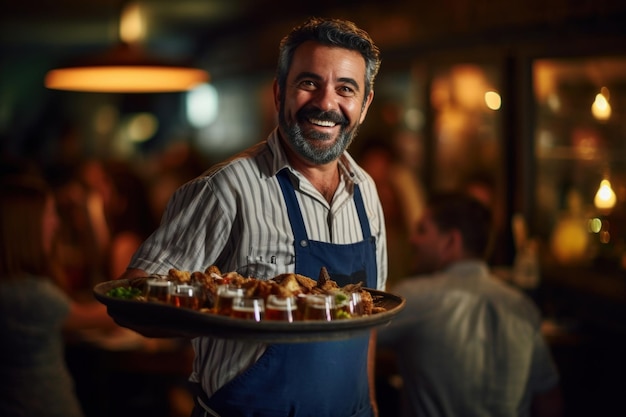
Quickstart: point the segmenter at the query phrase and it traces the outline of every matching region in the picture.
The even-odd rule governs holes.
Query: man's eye
[[[310,80],[304,80],[299,83],[300,87],[307,90],[311,90],[315,88],[316,86],[315,82]]]
[[[341,86],[338,91],[343,96],[351,96],[355,94],[354,89],[348,86]]]

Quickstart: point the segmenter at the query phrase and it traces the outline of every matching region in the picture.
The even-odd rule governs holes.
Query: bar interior
[[[494,209],[498,239],[489,263],[498,277],[532,297],[543,314],[542,328],[560,372],[567,416],[608,416],[623,413],[626,369],[626,48],[626,3],[620,0],[587,1],[551,0],[343,1],[298,2],[246,0],[145,0],[140,2],[59,0],[54,2],[26,0],[5,4],[0,19],[0,131],[3,158],[27,159],[43,172],[59,196],[61,221],[67,222],[63,262],[69,272],[64,288],[75,300],[90,299],[95,284],[119,277],[121,267],[108,259],[112,239],[130,223],[141,237],[157,226],[171,192],[209,167],[265,138],[277,122],[271,90],[280,37],[307,16],[329,16],[350,19],[368,31],[382,51],[382,66],[376,82],[374,102],[349,152],[380,182],[381,198],[391,198],[387,208],[390,286],[410,274],[410,250],[404,218],[417,215],[426,196],[438,190],[472,189]],[[83,330],[65,334],[66,359],[86,416],[189,416],[193,402],[186,383],[194,357],[188,340],[148,338],[121,327],[115,331]],[[142,68],[130,86],[91,85],[94,75],[75,88],[64,83],[81,79],[73,72],[67,79],[62,71],[105,62]],[[381,381],[381,417],[394,417],[396,369],[381,351],[376,370]],[[415,196],[404,208],[387,175],[399,166],[413,178],[402,192]],[[170,86],[172,73],[150,85],[149,70],[166,67],[181,72],[181,85]],[[98,227],[98,218],[107,217],[107,231]],[[105,81],[123,76],[104,74]]]

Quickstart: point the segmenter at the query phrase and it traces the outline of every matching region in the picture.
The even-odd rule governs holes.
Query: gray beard
[[[310,162],[320,165],[328,163],[339,158],[348,147],[358,132],[359,124],[352,129],[342,126],[337,139],[330,148],[318,148],[312,145],[316,140],[328,140],[330,136],[327,134],[321,134],[314,132],[306,138],[300,126],[297,122],[290,125],[286,121],[284,115],[284,111],[281,104],[279,116],[279,124],[281,128],[286,135],[289,142],[297,153]]]

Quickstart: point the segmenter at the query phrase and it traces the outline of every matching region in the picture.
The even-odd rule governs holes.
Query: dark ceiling
[[[372,7],[380,8],[380,2],[367,0],[355,1],[340,1],[318,0],[314,3],[279,0],[138,0],[147,19],[147,33],[144,45],[149,51],[173,58],[192,60],[214,72],[227,71],[235,67],[250,66],[254,60],[261,67],[273,65],[275,52],[280,38],[289,28],[311,15],[329,15],[364,20],[366,16],[373,16]],[[41,59],[60,60],[82,54],[91,54],[113,46],[118,39],[117,30],[121,11],[126,0],[2,0],[2,11],[0,18],[0,50],[4,58],[41,52]],[[385,7],[406,2],[402,0],[388,0]]]
[[[196,44],[195,48],[202,48],[201,43],[209,41],[214,36],[229,34],[245,33],[296,19],[323,11],[327,13],[340,8],[350,8],[357,3],[362,6],[371,2],[366,0],[361,2],[349,1],[338,2],[319,0],[312,6],[296,1],[272,0],[138,0],[148,20],[147,42],[152,44],[164,41]],[[122,8],[127,1],[119,0],[2,0],[2,12],[0,16],[0,39],[3,47],[45,44],[54,47],[72,47],[106,45],[116,41],[116,30]]]
[[[501,35],[531,28],[550,33],[562,31],[571,21],[590,22],[597,27],[606,22],[623,30],[626,5],[622,0],[441,0],[436,2],[420,0],[318,0],[311,2],[292,0],[138,0],[148,19],[146,47],[167,55],[198,60],[218,71],[220,66],[250,65],[251,60],[261,65],[273,66],[273,56],[279,39],[288,29],[308,16],[315,15],[348,18],[368,30],[379,45],[387,50],[400,44],[423,43],[435,39],[463,39],[469,35],[494,39]],[[93,52],[113,45],[117,40],[117,27],[122,7],[128,0],[0,0],[0,51],[4,56],[41,49],[47,54],[58,57],[71,56],[83,52]]]

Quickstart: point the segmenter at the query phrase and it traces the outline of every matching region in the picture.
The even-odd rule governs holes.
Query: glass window
[[[548,247],[548,260],[557,264],[570,265],[609,263],[614,266],[623,262],[626,184],[626,57],[586,57],[566,59],[541,59],[533,63],[533,82],[535,105],[534,149],[536,160],[533,218],[532,225],[534,231]]]

